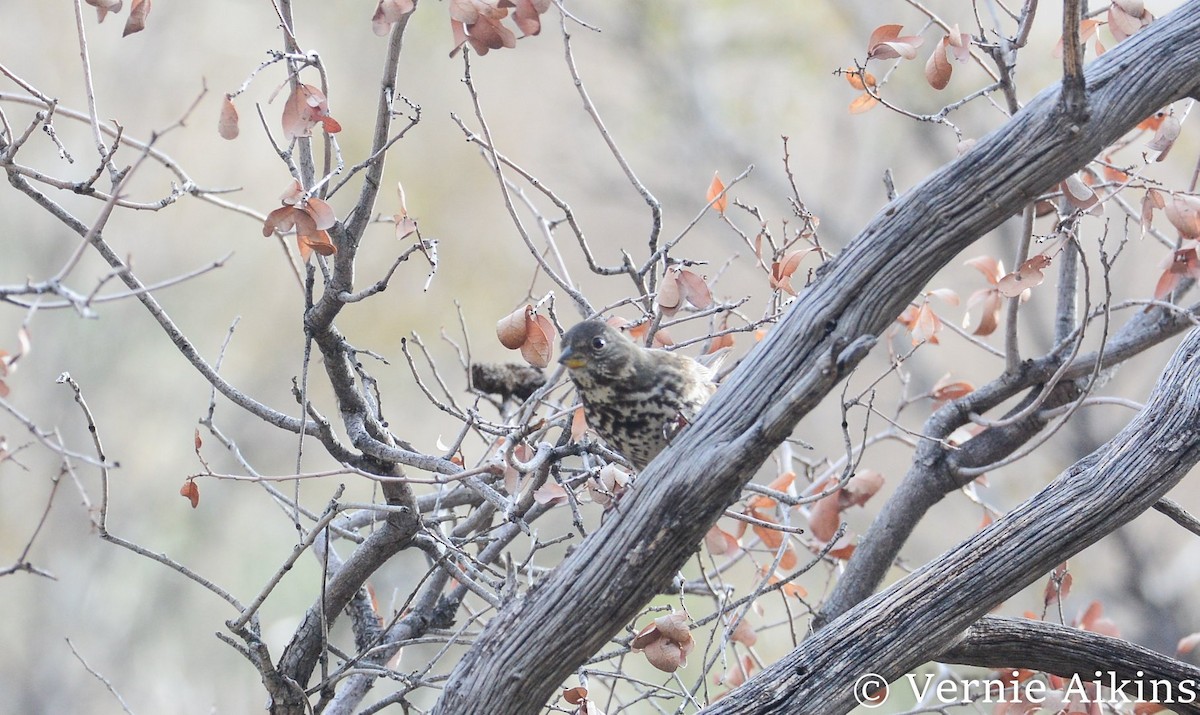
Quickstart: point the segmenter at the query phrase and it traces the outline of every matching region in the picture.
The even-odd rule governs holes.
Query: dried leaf
[[[527,334],[527,317],[533,310],[531,305],[524,305],[499,320],[496,327],[497,336],[502,345],[509,349],[518,349],[526,342]]]
[[[1059,185],[1069,204],[1080,210],[1087,210],[1098,203],[1098,198],[1092,189],[1076,174],[1072,174]]]
[[[868,111],[878,104],[878,100],[869,94],[864,93],[851,102],[849,106],[849,114],[860,114]]]
[[[180,491],[180,495],[188,499],[193,509],[197,508],[200,497],[198,487],[194,481],[195,480],[189,478],[185,482]]]
[[[712,296],[710,288],[702,277],[687,269],[679,269],[677,278],[685,299],[696,308],[703,310],[712,305]]]
[[[526,339],[521,348],[522,357],[532,366],[540,368],[546,368],[550,363],[553,352],[553,337],[555,333],[550,321],[544,316],[527,313],[526,318]]]
[[[415,7],[413,0],[380,0],[372,18],[372,24],[373,32],[378,36],[385,36],[389,34],[394,24],[398,22],[407,14],[413,11]]]
[[[665,315],[673,317],[683,302],[683,292],[679,283],[677,269],[669,268],[664,274],[659,287],[657,302]]]
[[[1159,162],[1164,160],[1180,134],[1181,128],[1179,119],[1173,115],[1168,115],[1160,124],[1153,138],[1147,144],[1148,150],[1160,152],[1154,161]]]
[[[709,552],[714,555],[726,555],[731,557],[739,553],[741,549],[739,541],[737,537],[715,525],[706,533],[704,540],[705,545]]]
[[[1174,193],[1165,205],[1165,213],[1169,221],[1183,236],[1191,238],[1200,237],[1200,197],[1186,194]]]
[[[930,86],[937,90],[943,90],[948,84],[952,74],[953,68],[947,56],[947,45],[948,37],[944,37],[939,43],[927,61],[925,68],[925,77]]]
[[[218,130],[219,134],[223,139],[232,140],[236,138],[239,134],[238,114],[237,109],[230,96],[226,95],[223,102],[218,123]]]
[[[514,0],[516,5],[513,14],[513,21],[525,36],[534,36],[540,33],[541,26],[540,15],[546,12],[551,4],[551,0]]]
[[[326,202],[315,197],[307,199],[304,210],[312,217],[318,230],[323,230],[331,228],[336,222],[336,218],[332,207]]]
[[[916,57],[916,50],[924,41],[920,36],[899,36],[902,25],[889,24],[877,27],[870,36],[867,49],[867,59],[887,59],[902,58],[911,60]]]
[[[151,0],[132,0],[130,13],[123,31],[123,36],[128,36],[144,29],[146,24],[146,20],[151,8]]]
[[[723,216],[727,208],[728,202],[728,198],[725,186],[719,177],[719,172],[714,172],[713,178],[708,189],[706,196],[706,201],[711,204],[718,213]]]
[[[122,0],[85,0],[86,4],[97,8],[98,22],[102,23],[109,12],[117,13],[121,11],[123,3]]]

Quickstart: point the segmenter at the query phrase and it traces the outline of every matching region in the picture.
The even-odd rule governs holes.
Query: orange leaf
[[[728,197],[725,193],[726,187],[720,179],[718,172],[714,172],[714,175],[707,192],[706,197],[706,201],[712,204],[713,207],[719,214],[724,215],[728,204]]]
[[[870,94],[864,93],[851,102],[849,106],[849,113],[854,114],[864,113],[868,111],[878,104],[878,100]]]
[[[200,497],[198,487],[193,479],[187,479],[180,491],[180,494],[189,500],[193,509],[197,508]]]

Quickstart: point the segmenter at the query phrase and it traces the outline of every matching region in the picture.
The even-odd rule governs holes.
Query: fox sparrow
[[[588,425],[640,471],[667,445],[668,437],[675,427],[694,417],[716,389],[711,369],[688,357],[670,352],[640,347],[616,329],[599,320],[587,320],[576,325],[563,336],[560,363],[564,365],[582,400]]]

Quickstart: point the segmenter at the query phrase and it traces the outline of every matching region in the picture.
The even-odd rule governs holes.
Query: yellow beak
[[[583,367],[587,364],[586,356],[574,353],[570,347],[567,347],[559,358],[558,362],[570,369],[578,369]]]

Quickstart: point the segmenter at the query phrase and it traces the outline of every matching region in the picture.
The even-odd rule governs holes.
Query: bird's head
[[[588,375],[595,377],[615,377],[625,370],[636,356],[637,348],[632,342],[617,330],[600,320],[588,320],[574,326],[563,336],[559,363],[567,367],[573,376]]]

